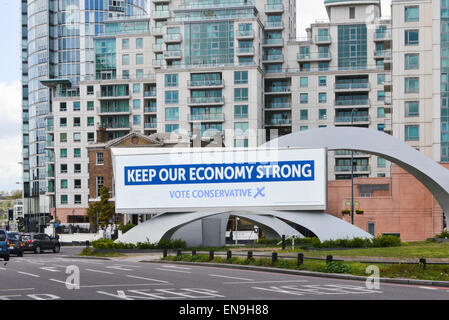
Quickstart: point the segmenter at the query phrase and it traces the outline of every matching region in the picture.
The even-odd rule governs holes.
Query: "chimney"
[[[97,129],[97,143],[106,143],[108,140],[108,135],[105,128],[101,128],[101,127]]]

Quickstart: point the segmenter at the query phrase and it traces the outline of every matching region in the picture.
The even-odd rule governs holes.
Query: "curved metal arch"
[[[433,195],[443,209],[445,215],[449,214],[449,170],[439,164],[403,142],[385,133],[371,129],[350,127],[329,127],[297,132],[277,138],[264,144],[262,147],[277,147],[326,148],[329,150],[337,150],[341,149],[364,152],[370,154],[376,155],[396,164],[417,178]]]

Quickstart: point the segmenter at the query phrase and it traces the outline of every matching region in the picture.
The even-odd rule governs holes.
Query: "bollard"
[[[286,245],[285,240],[286,236],[285,238],[285,235],[282,235],[282,250],[285,250]]]
[[[177,252],[177,256],[181,256],[182,254],[182,250],[178,249]]]
[[[248,260],[253,258],[253,252],[252,251],[248,251],[247,256],[247,258]]]
[[[90,242],[88,240],[84,243],[86,244],[86,248],[89,248]]]
[[[298,267],[304,263],[304,255],[301,253],[299,253],[297,259],[297,265]]]
[[[326,264],[327,264],[333,261],[333,256],[332,255],[328,255],[326,258]]]
[[[214,258],[214,252],[212,249],[209,253],[209,260],[213,260]]]
[[[420,265],[421,263],[423,267],[423,269],[426,269],[426,259],[425,258],[421,258],[419,261]]]
[[[192,250],[192,256],[194,256],[198,253],[197,252],[196,250]]]
[[[167,257],[168,253],[168,251],[169,250],[165,249],[163,251],[163,256],[164,258]]]
[[[272,255],[272,264],[276,264],[274,263],[276,262],[278,258],[278,254],[275,252],[273,252]]]
[[[227,260],[233,259],[232,258],[232,251],[228,250],[227,253]]]

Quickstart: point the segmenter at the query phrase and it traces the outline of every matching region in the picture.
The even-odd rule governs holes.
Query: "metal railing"
[[[290,125],[292,123],[292,119],[266,119],[265,124],[268,125]]]
[[[198,104],[209,103],[224,103],[224,97],[192,97],[188,98],[188,104],[193,104],[200,103]]]
[[[224,80],[222,79],[217,79],[213,80],[189,80],[188,83],[188,87],[200,87],[219,86],[223,86],[224,84]]]
[[[188,117],[189,121],[224,121],[224,114],[222,113],[210,113],[208,114],[189,114]]]
[[[334,169],[334,171],[339,172],[351,172],[351,165],[336,165]],[[370,171],[368,165],[354,165],[353,168],[355,172],[366,172]]]

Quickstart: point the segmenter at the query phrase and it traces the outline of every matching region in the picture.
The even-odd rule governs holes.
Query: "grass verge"
[[[161,259],[167,261],[180,261],[193,262],[234,264],[273,267],[296,270],[303,270],[328,273],[342,273],[360,276],[368,276],[372,274],[366,274],[366,269],[369,265],[356,262],[333,262],[329,264],[323,261],[310,260],[306,259],[303,264],[298,267],[295,259],[290,260],[286,259],[278,260],[273,266],[271,259],[264,258],[258,259],[245,259],[234,257],[228,261],[225,257],[214,257],[214,259],[209,261],[209,255],[183,255],[179,256],[168,256]],[[425,269],[420,265],[398,264],[392,265],[380,264],[372,264],[379,267],[381,277],[392,278],[402,278],[437,281],[449,281],[449,266],[429,265]]]
[[[123,254],[112,250],[110,251],[103,251],[99,252],[94,250],[96,249],[88,248],[84,248],[80,254],[78,254],[78,256],[82,256],[101,257],[117,257],[126,256]]]

